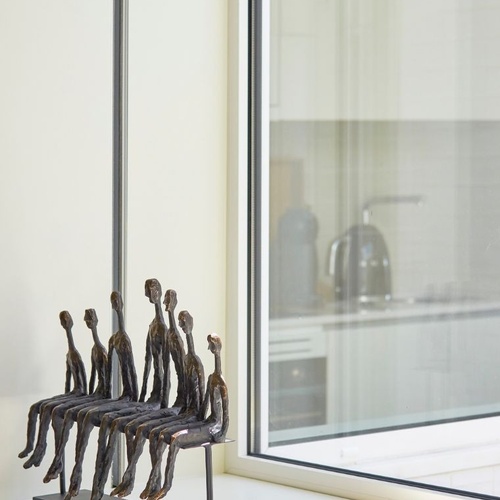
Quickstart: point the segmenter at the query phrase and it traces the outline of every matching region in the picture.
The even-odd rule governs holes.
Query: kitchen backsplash
[[[401,195],[419,195],[423,197],[423,204],[382,204],[373,206],[369,221],[380,230],[386,240],[390,255],[394,297],[430,296],[455,299],[466,296],[500,297],[500,121],[328,121],[318,122],[284,121],[271,123],[271,198],[276,195],[280,200],[271,217],[276,220],[288,205],[303,204],[311,208],[318,221],[318,289],[326,299],[331,293],[331,280],[327,273],[327,258],[332,241],[353,225],[362,222],[362,205],[375,197]],[[271,223],[271,242],[275,224]]]

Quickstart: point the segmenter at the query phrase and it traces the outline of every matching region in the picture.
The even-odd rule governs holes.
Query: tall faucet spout
[[[363,224],[368,224],[371,212],[371,208],[375,205],[386,204],[395,204],[406,203],[415,204],[418,206],[422,206],[424,199],[424,197],[420,195],[402,195],[400,196],[384,196],[374,197],[369,200],[363,204],[362,209],[362,216]]]

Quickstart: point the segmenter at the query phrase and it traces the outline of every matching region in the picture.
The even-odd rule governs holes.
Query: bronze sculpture
[[[55,456],[51,465],[43,480],[45,484],[59,476],[63,468],[63,460],[64,450],[69,437],[70,431],[77,418],[79,411],[89,407],[89,405],[94,405],[101,400],[109,399],[110,391],[110,386],[108,360],[109,360],[107,350],[100,341],[97,332],[98,317],[94,309],[87,309],[84,316],[84,320],[88,327],[92,332],[94,343],[91,354],[91,376],[89,384],[89,391],[92,396],[84,397],[77,401],[73,401],[57,406],[52,413],[52,425],[54,429],[56,441],[55,450]],[[97,385],[94,391],[94,385],[97,376]]]
[[[155,308],[155,316],[148,329],[145,363],[141,392],[139,397],[132,347],[124,326],[123,301],[118,291],[111,294],[111,304],[118,317],[118,329],[109,340],[109,355],[97,336],[97,315],[93,309],[86,309],[84,319],[93,336],[94,344],[91,355],[91,378],[87,395],[85,370],[81,357],[75,347],[71,330],[73,322],[67,310],[60,313],[60,319],[68,340],[67,369],[65,393],[35,403],[30,409],[28,421],[27,444],[21,455],[26,456],[33,448],[37,416],[40,415],[38,440],[32,455],[24,467],[39,466],[45,452],[47,433],[52,419],[56,445],[55,457],[44,479],[45,483],[61,474],[64,468],[64,449],[74,422],[78,423],[75,464],[71,476],[69,489],[64,499],[69,500],[79,493],[84,455],[93,426],[99,427],[98,449],[91,500],[101,500],[119,434],[123,432],[126,437],[128,465],[120,483],[111,493],[115,496],[124,497],[133,490],[137,462],[148,438],[152,465],[150,477],[141,498],[158,499],[164,497],[171,488],[176,456],[181,448],[205,446],[207,454],[212,443],[224,442],[229,421],[227,387],[221,372],[221,340],[215,333],[207,337],[209,348],[215,357],[215,371],[209,376],[206,391],[203,366],[195,351],[193,337],[193,318],[186,310],[179,312],[178,323],[186,336],[187,354],[175,320],[176,292],[170,289],[165,294],[164,304],[168,317],[168,328],[161,310],[161,286],[156,278],[145,282],[145,293]],[[111,399],[112,354],[116,352],[123,389],[118,399]],[[170,358],[172,358],[177,376],[177,392],[174,404],[168,407],[170,387]],[[161,458],[168,445],[169,449],[163,486],[161,482]],[[151,395],[145,402],[151,364],[154,370]]]
[[[49,402],[43,404],[40,413],[40,423],[37,444],[30,459],[23,466],[27,468],[33,465],[39,466],[44,456],[46,448],[46,438],[49,428],[51,420],[55,435],[56,450],[61,438],[63,418],[66,411],[81,404],[103,398],[105,394],[107,375],[107,352],[100,340],[97,334],[97,316],[94,309],[86,309],[84,319],[93,336],[94,344],[91,353],[91,376],[89,384],[89,395],[77,395],[62,403],[58,400]],[[94,391],[95,379],[98,373],[98,385]]]
[[[108,349],[108,378],[111,378],[113,352],[116,352],[119,364],[123,390],[121,396],[115,400],[110,400],[96,406],[92,406],[79,411],[77,419],[78,429],[77,436],[75,464],[71,476],[69,489],[64,500],[70,500],[71,497],[77,496],[80,488],[83,460],[89,437],[93,427],[99,425],[104,415],[109,412],[124,407],[131,402],[137,402],[138,397],[137,380],[131,343],[125,330],[123,312],[123,301],[120,292],[114,291],[111,295],[112,308],[116,311],[118,322],[118,330],[110,337]]]
[[[188,351],[185,359],[186,373],[186,405],[176,416],[162,410],[135,419],[126,426],[125,431],[127,437],[128,465],[119,485],[114,488],[110,495],[124,497],[131,493],[134,483],[136,466],[144,447],[145,442],[150,436],[152,431],[156,429],[162,430],[168,425],[178,424],[182,422],[187,423],[196,419],[202,420],[201,411],[205,386],[203,366],[200,359],[196,354],[192,335],[193,325],[193,319],[187,311],[182,311],[179,315],[179,323],[186,336]],[[152,462],[155,455],[154,445],[150,450]]]
[[[163,387],[165,394],[163,399],[168,407],[168,401],[170,389],[170,378],[169,374],[170,368],[170,357],[172,358],[178,376],[179,382],[177,386],[177,396],[173,406],[181,408],[185,405],[186,397],[185,370],[185,352],[182,339],[176,327],[175,314],[175,308],[177,305],[177,295],[175,290],[170,289],[165,292],[164,304],[169,320],[169,326],[166,337],[166,348],[169,355],[165,354],[163,358],[164,364],[164,371],[165,381]]]
[[[104,486],[109,473],[119,432],[124,432],[126,425],[137,418],[137,413],[144,413],[148,415],[162,407],[162,414],[175,415],[179,414],[180,407],[165,408],[168,403],[168,391],[163,390],[164,384],[170,384],[170,380],[165,377],[170,371],[162,372],[166,365],[164,358],[169,356],[172,350],[176,348],[179,352],[183,353],[183,346],[172,345],[168,343],[168,330],[164,320],[161,308],[161,286],[157,279],[150,279],[145,281],[145,294],[155,306],[155,316],[149,328],[146,345],[146,354],[142,389],[140,399],[141,404],[130,406],[121,410],[106,414],[101,421],[98,442],[98,450],[96,460],[96,469],[93,482],[92,499],[98,499],[102,497]],[[146,404],[144,400],[147,389],[147,381],[152,357],[154,365],[153,389]],[[177,367],[185,365],[175,364],[179,387],[184,384],[184,373],[179,371]],[[166,296],[171,295],[169,290]],[[171,307],[176,308],[173,302]]]
[[[72,333],[73,321],[69,311],[62,311],[59,316],[61,324],[66,333],[68,345],[68,351],[66,357],[66,376],[64,393],[56,396],[39,401],[31,406],[28,414],[27,437],[27,443],[25,449],[18,454],[19,458],[25,458],[33,449],[36,427],[37,417],[42,410],[43,405],[59,402],[61,403],[75,397],[87,395],[87,386],[85,368],[81,357],[75,346]],[[29,459],[25,466],[27,468],[34,464]],[[73,387],[71,390],[71,382],[73,382]]]
[[[172,485],[173,475],[176,457],[180,449],[201,446],[206,444],[224,442],[229,423],[228,393],[226,384],[222,374],[220,353],[223,346],[220,339],[215,333],[207,336],[209,350],[214,354],[215,362],[215,370],[209,377],[201,414],[206,414],[210,406],[210,415],[201,422],[194,422],[184,425],[168,427],[160,433],[156,446],[157,452],[155,461],[146,487],[139,497],[143,499],[158,500],[166,496]],[[161,456],[167,443],[169,446],[163,487],[158,490],[159,469],[161,465]]]
[[[153,380],[153,388],[149,400],[159,400],[164,394],[162,389],[164,382],[164,376],[163,369],[164,367],[163,356],[165,337],[167,329],[162,312],[161,305],[162,290],[159,281],[155,278],[146,280],[145,285],[145,295],[155,307],[155,316],[149,327],[146,345],[146,353],[142,387],[139,401],[144,401],[147,390],[147,381],[151,366],[151,359],[153,362],[154,369]],[[162,398],[161,406],[166,408],[167,402]]]

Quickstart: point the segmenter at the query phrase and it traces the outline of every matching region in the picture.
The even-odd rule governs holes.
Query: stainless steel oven
[[[279,320],[271,327],[270,338],[269,393],[269,432],[287,429],[308,427],[327,424],[327,371],[326,338],[325,333],[322,328],[315,327],[309,328],[287,328],[286,323],[279,326]]]

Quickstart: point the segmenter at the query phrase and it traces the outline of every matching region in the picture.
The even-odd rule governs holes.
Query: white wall
[[[75,343],[87,362],[91,345],[91,334],[82,321],[85,308],[94,307],[99,315],[101,336],[106,339],[110,331],[109,296],[111,281],[111,203],[111,146],[111,39],[109,35],[112,14],[110,4],[95,0],[88,2],[53,0],[42,2],[22,0],[14,2],[0,1],[0,58],[2,69],[0,84],[0,163],[2,171],[0,190],[2,245],[0,251],[0,314],[2,329],[0,336],[0,364],[2,372],[0,385],[1,425],[3,436],[0,458],[0,484],[3,498],[27,499],[38,493],[57,491],[58,483],[44,485],[41,480],[53,454],[52,439],[42,468],[25,471],[17,455],[25,446],[26,418],[30,404],[42,398],[62,393],[64,389],[66,340],[58,318],[59,311],[66,309],[73,315]]]
[[[227,143],[226,135],[227,69],[227,4],[226,0],[177,2],[135,0],[130,3],[129,172],[127,327],[133,341],[138,371],[142,376],[143,355],[147,328],[155,312],[144,294],[144,279],[155,277],[161,282],[163,289],[174,288],[178,294],[178,312],[186,308],[193,316],[195,346],[204,363],[207,376],[214,370],[213,357],[207,350],[206,336],[214,331],[225,340],[225,287],[226,165]],[[191,450],[179,454],[175,476],[196,475],[204,470],[203,450]],[[150,469],[148,455],[144,454],[138,467],[137,478],[145,483]],[[214,468],[222,470],[222,446],[214,449]]]
[[[0,383],[1,427],[5,436],[0,457],[0,489],[4,498],[23,500],[38,494],[57,492],[57,482],[45,485],[41,482],[54,450],[51,441],[41,468],[25,471],[17,455],[25,445],[26,416],[31,402],[62,392],[66,344],[57,314],[65,308],[73,314],[75,342],[87,362],[92,340],[82,320],[84,309],[93,306],[99,314],[101,339],[106,342],[111,332],[111,234],[112,2],[65,0],[19,0],[15,2],[0,0],[0,60],[3,68],[0,83],[0,163],[2,170],[0,224],[2,231],[0,305],[1,324],[0,345],[2,379]],[[185,2],[133,1],[130,6],[130,66],[129,247],[126,297],[127,329],[133,344],[138,374],[142,374],[145,338],[153,310],[142,292],[145,278],[155,277],[167,288],[177,288],[180,308],[189,309],[195,319],[196,345],[209,373],[213,368],[213,359],[205,353],[205,335],[213,330],[224,336],[225,273],[226,74],[226,2],[195,0]],[[202,455],[193,450],[180,455],[176,476],[202,474]],[[89,488],[94,466],[96,432],[92,434],[86,456],[83,487]],[[138,482],[146,480],[149,469],[145,460],[138,469]],[[73,443],[68,443],[69,465]],[[223,467],[217,453],[216,469]]]

